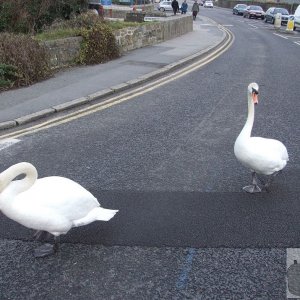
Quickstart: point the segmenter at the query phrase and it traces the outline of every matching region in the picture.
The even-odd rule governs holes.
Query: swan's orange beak
[[[252,100],[254,104],[258,104],[258,93],[254,92],[252,92]]]

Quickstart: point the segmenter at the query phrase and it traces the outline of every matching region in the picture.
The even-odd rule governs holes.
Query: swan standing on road
[[[42,257],[52,254],[58,250],[59,243],[58,238],[61,234],[65,234],[73,227],[83,226],[95,221],[108,221],[119,211],[102,208],[95,197],[87,190],[77,183],[67,178],[54,176],[37,179],[38,176],[36,168],[31,164],[26,162],[21,162],[10,167],[0,174],[0,210],[9,218],[29,228],[38,230],[36,236],[40,237],[45,233],[51,233],[54,237],[54,245],[49,244],[45,244],[35,250],[35,257]],[[25,174],[23,179],[13,181],[18,175]]]
[[[251,133],[254,121],[254,104],[258,104],[258,94],[259,86],[255,82],[248,85],[248,115],[247,120],[243,128],[235,142],[234,151],[236,158],[245,166],[251,169],[252,173],[252,184],[243,188],[247,192],[252,193],[261,192],[261,189],[258,185],[256,174],[271,175],[271,176],[263,188],[268,191],[270,185],[274,178],[286,165],[289,159],[286,147],[278,140],[259,137],[251,137]]]

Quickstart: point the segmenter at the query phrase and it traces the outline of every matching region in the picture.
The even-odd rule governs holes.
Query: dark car
[[[288,21],[290,15],[289,14],[288,10],[284,8],[272,7],[271,7],[266,11],[265,18],[265,22],[269,22],[273,24],[274,24],[275,20],[275,17],[277,13],[280,13],[282,15],[281,18],[281,23],[282,25],[286,25]]]
[[[234,6],[233,9],[233,14],[239,15],[243,15],[244,11],[246,10],[247,6],[246,4],[238,4]]]
[[[249,5],[251,6],[247,6],[247,7],[243,14],[244,18],[259,18],[263,20],[265,15],[265,13],[262,8],[262,7],[254,5]]]

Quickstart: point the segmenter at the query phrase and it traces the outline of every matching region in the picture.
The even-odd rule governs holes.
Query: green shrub
[[[1,64],[0,65],[0,91],[11,87],[18,78],[18,71],[16,67],[11,65]]]
[[[73,14],[78,14],[87,9],[88,4],[88,0],[67,0],[69,1],[61,0],[0,0],[0,32],[7,31],[17,33],[34,33],[39,32],[44,26],[49,25],[55,20],[59,18],[64,19],[70,19]]]
[[[37,40],[41,40],[56,39],[68,37],[81,35],[81,31],[83,28],[87,29],[91,29],[96,23],[100,21],[99,16],[95,15],[95,14],[90,12],[86,12],[78,15],[74,15],[70,20],[56,19],[51,25],[43,27],[43,31],[34,36]]]
[[[60,28],[62,29],[59,29],[51,31],[45,31],[41,33],[34,36],[34,40],[35,39],[39,41],[46,41],[60,39],[71,37],[79,36],[80,34],[80,30],[75,28],[64,28],[66,29]]]
[[[12,66],[14,69],[6,69],[6,73],[10,70],[15,73],[16,77],[6,79],[11,80],[14,87],[26,86],[47,78],[52,74],[50,67],[50,61],[46,49],[30,37],[25,35],[17,35],[6,33],[0,33],[0,64]]]
[[[90,64],[95,64],[102,63],[120,56],[119,48],[116,42],[115,36],[114,36],[110,27],[106,23],[102,22],[98,22],[90,29],[82,29],[81,33],[83,40],[81,47],[80,55],[79,60],[78,58],[79,63]]]

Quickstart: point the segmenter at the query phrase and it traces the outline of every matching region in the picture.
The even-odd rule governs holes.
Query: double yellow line
[[[63,116],[57,117],[39,124],[16,131],[6,134],[0,136],[0,139],[20,138],[19,137],[34,133],[75,120],[82,117],[104,110],[113,106],[137,97],[153,90],[170,82],[180,78],[202,67],[218,57],[226,51],[227,51],[234,41],[234,37],[232,33],[220,24],[219,27],[228,37],[226,41],[222,46],[217,48],[195,62],[179,70],[167,75],[163,78],[158,79],[147,84],[145,84],[130,91],[114,97],[112,97],[100,103],[95,104],[86,108],[81,109]]]

